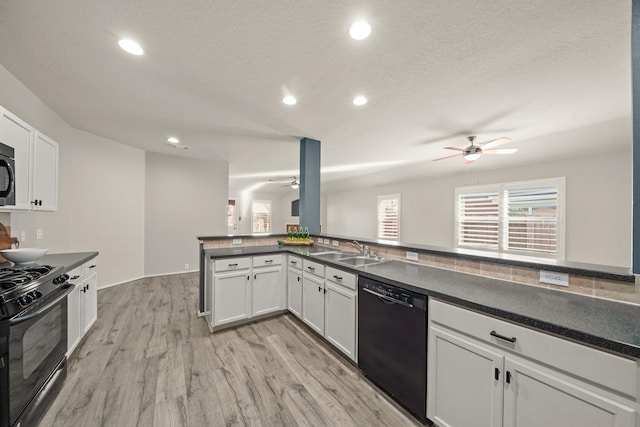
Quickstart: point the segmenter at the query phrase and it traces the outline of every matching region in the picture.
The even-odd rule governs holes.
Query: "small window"
[[[400,194],[396,194],[392,195],[388,195],[378,196],[377,203],[377,235],[378,239],[393,240],[398,240],[400,235]]]
[[[252,200],[251,204],[252,226],[252,233],[267,233],[271,232],[271,201],[267,200]]]
[[[493,185],[456,188],[456,243],[458,247],[463,247],[497,252],[526,254],[560,259],[564,259],[564,200],[565,178],[552,178],[542,180],[497,184]]]
[[[228,227],[232,227],[235,226],[235,200],[228,200],[228,209],[227,213],[228,223]]]

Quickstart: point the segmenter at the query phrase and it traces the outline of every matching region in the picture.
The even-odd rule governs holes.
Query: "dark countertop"
[[[354,237],[322,234],[314,234],[313,238],[323,238],[344,240],[349,241],[356,240],[361,243],[417,252],[477,261],[539,269],[564,273],[575,274],[603,279],[630,282],[635,282],[635,277],[630,268],[584,263],[510,254],[497,254],[476,250],[460,248],[448,248],[428,245],[394,241],[370,239]],[[252,234],[247,235],[197,236],[198,240],[216,240],[234,238],[243,238],[286,237],[286,234]]]
[[[46,255],[38,261],[39,264],[65,267],[64,272],[67,272],[81,265],[87,261],[97,256],[99,252],[83,252],[79,253],[50,254]]]
[[[640,306],[550,289],[531,286],[404,262],[393,260],[378,264],[355,268],[310,256],[313,261],[334,266],[376,280],[380,280],[439,299],[450,302],[526,326],[571,339],[612,352],[640,358]],[[257,246],[251,247],[208,249],[204,254],[209,258],[223,258],[271,253],[290,253],[305,256],[317,252],[327,252],[328,248],[280,246]]]

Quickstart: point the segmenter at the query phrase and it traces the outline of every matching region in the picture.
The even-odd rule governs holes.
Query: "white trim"
[[[149,275],[145,275],[134,278],[119,282],[117,282],[102,286],[98,287],[98,290],[104,289],[125,284],[135,281],[144,279],[149,278],[174,275],[189,273],[196,273],[200,270],[186,270],[184,271],[172,272],[164,273]]]

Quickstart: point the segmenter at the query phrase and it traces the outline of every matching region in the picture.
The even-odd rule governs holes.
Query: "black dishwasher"
[[[426,421],[426,377],[427,323],[427,297],[401,288],[363,277],[359,277],[358,285],[358,365],[367,378],[379,386],[422,421]]]

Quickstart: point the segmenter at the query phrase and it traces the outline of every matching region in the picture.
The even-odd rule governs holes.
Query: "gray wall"
[[[185,271],[184,264],[189,264],[189,270],[197,270],[199,257],[197,235],[219,235],[227,233],[226,220],[228,185],[228,163],[197,160],[148,152],[146,156],[146,167],[145,180],[146,184],[145,203],[145,275],[153,275],[174,272]]]

